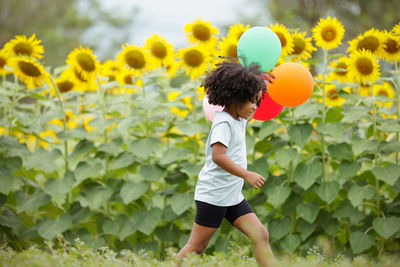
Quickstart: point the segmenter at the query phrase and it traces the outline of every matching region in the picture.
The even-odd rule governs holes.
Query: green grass
[[[36,266],[40,267],[67,266],[89,266],[120,267],[129,266],[152,267],[163,267],[176,266],[175,259],[177,250],[173,248],[166,249],[166,257],[162,260],[152,255],[152,253],[141,251],[137,253],[127,250],[116,252],[106,247],[94,251],[85,246],[83,242],[78,241],[74,247],[67,244],[65,246],[56,248],[51,242],[47,243],[47,247],[42,248],[34,247],[21,252],[17,252],[8,247],[0,249],[0,267],[17,266]],[[367,258],[366,256],[358,256],[353,259],[349,259],[339,255],[334,258],[330,259],[323,255],[318,248],[309,251],[307,257],[283,256],[276,259],[276,266],[311,267],[365,267],[380,266],[385,267],[400,266],[400,262],[399,257],[387,256],[376,259]],[[246,256],[249,251],[250,247],[240,247],[234,245],[228,253],[218,252],[211,255],[189,255],[181,266],[202,266],[207,267],[211,266],[230,267],[256,267],[257,263],[253,257]]]

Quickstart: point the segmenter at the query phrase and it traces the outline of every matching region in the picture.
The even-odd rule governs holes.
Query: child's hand
[[[248,171],[245,177],[244,178],[249,184],[255,188],[259,188],[260,187],[264,184],[265,180],[265,178],[258,174],[254,172]]]

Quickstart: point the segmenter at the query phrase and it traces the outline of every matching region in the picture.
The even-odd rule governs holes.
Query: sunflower
[[[277,23],[275,25],[271,24],[270,26],[270,30],[271,30],[279,37],[282,48],[282,51],[281,56],[286,56],[293,52],[294,46],[294,45],[292,37],[287,29],[284,25]]]
[[[311,40],[313,40],[309,37],[304,37],[306,36],[306,32],[299,32],[295,31],[291,36],[293,41],[293,51],[289,54],[294,57],[292,59],[296,61],[299,60],[305,60],[311,57],[312,52],[317,50],[312,44]]]
[[[207,50],[203,47],[199,46],[193,46],[191,47],[183,48],[178,51],[178,58],[181,60],[177,63],[181,66],[186,70],[186,74],[192,79],[196,78],[203,74],[207,69],[210,61],[210,57]]]
[[[379,57],[382,57],[383,51],[383,44],[384,36],[383,32],[380,31],[373,28],[358,36],[354,39],[350,41],[349,42],[349,47],[346,51],[350,53],[354,51],[358,51],[363,49],[369,51],[375,55]]]
[[[89,91],[96,91],[96,90],[98,86],[96,82],[96,78],[95,75],[89,75],[89,76],[85,78],[75,67],[76,66],[70,66],[62,73],[66,76],[63,77],[67,77],[71,79],[69,80],[75,84],[74,88],[75,90],[84,92]]]
[[[336,17],[330,18],[329,16],[325,19],[320,19],[317,25],[312,30],[313,34],[313,38],[317,46],[326,49],[330,50],[338,47],[341,43],[345,30],[341,22],[336,19]]]
[[[16,37],[5,44],[4,49],[11,55],[21,56],[25,56],[33,58],[43,58],[44,48],[41,44],[40,46],[41,40],[36,39],[36,37],[34,33],[29,39],[24,35],[20,35],[14,36]]]
[[[365,83],[368,81],[372,83],[376,81],[380,76],[380,67],[376,58],[371,52],[363,49],[360,51],[355,51],[349,55],[348,66],[349,77],[360,83]]]
[[[9,55],[6,51],[5,49],[1,49],[0,52],[0,76],[4,76],[12,72],[8,70],[4,67],[6,66],[9,59]]]
[[[147,39],[144,48],[146,49],[145,50],[149,51],[151,56],[151,60],[153,60],[154,65],[158,67],[162,66],[166,66],[170,64],[174,59],[174,50],[173,45],[159,35],[153,34],[153,36],[148,38]]]
[[[14,71],[15,75],[19,77],[20,80],[26,84],[28,88],[35,88],[43,85],[48,82],[49,75],[44,69],[44,67],[33,58],[29,58],[25,56],[17,56],[9,58],[9,65]]]
[[[122,69],[116,77],[117,82],[118,80],[119,85],[125,85],[132,86],[136,85],[137,86],[141,86],[141,79],[135,80],[135,71],[131,69]],[[119,88],[113,89],[113,93],[115,94],[132,93],[136,91],[136,90],[137,89],[133,88],[117,87]]]
[[[371,85],[363,83],[361,83],[359,87],[357,89],[358,95],[361,96],[371,96]]]
[[[400,22],[394,26],[391,31],[394,35],[400,35]]]
[[[187,109],[182,109],[174,107],[170,107],[172,113],[184,118],[188,115],[191,109],[193,109],[193,106],[191,102],[191,97],[184,97],[178,100],[181,102],[182,102],[186,105]],[[168,95],[168,101],[172,101],[176,99],[182,93],[180,92],[170,92]]]
[[[55,79],[55,83],[59,90],[61,94],[64,93],[71,91],[75,89],[76,85],[72,79],[69,76],[65,75],[61,75],[61,76]],[[51,95],[54,97],[56,94],[54,86],[52,85]]]
[[[383,48],[383,57],[386,61],[391,62],[389,61],[393,60],[397,63],[400,59],[400,35],[394,35],[394,34],[390,32],[384,31]]]
[[[219,54],[222,56],[234,58],[238,59],[237,58],[237,49],[238,41],[234,38],[229,38],[222,37],[222,39],[223,40],[219,41],[217,48],[218,46]]]
[[[331,62],[329,66],[333,68],[332,72],[330,72],[327,78],[329,80],[336,80],[342,82],[350,82],[350,79],[348,73],[348,58],[345,56],[339,58],[338,59]]]
[[[117,60],[119,64],[122,68],[128,68],[133,70],[136,75],[140,75],[147,74],[147,71],[151,71],[155,68],[150,59],[150,52],[145,51],[144,47],[139,47],[133,44],[127,44],[121,47],[124,49],[117,55]]]
[[[374,84],[373,87],[374,96],[384,96],[390,99],[394,98],[395,94],[395,92],[392,86],[389,82],[385,82],[382,84]],[[390,102],[378,102],[377,100],[377,102],[380,107],[383,106],[387,108],[389,108],[393,106],[393,102],[389,101]]]
[[[95,76],[99,69],[99,62],[96,58],[96,57],[92,52],[92,50],[88,48],[84,48],[80,46],[80,47],[75,49],[71,52],[69,54],[67,58],[66,63],[72,66],[74,66],[75,70],[85,79],[90,79],[91,77],[89,76]]]
[[[80,118],[74,112],[70,110],[66,110],[65,113],[65,115],[66,125],[68,129],[73,129],[79,126],[80,120]],[[52,124],[57,125],[61,128],[63,128],[63,120],[59,118],[56,118],[49,121],[48,120],[48,124]]]
[[[215,35],[219,34],[218,33],[218,28],[212,26],[210,22],[203,21],[203,20],[199,18],[191,23],[184,26],[184,30],[187,34],[187,39],[188,37],[189,42],[198,44],[203,45],[209,47],[214,47],[218,39]]]
[[[232,38],[238,42],[243,33],[249,29],[250,27],[250,25],[243,26],[245,25],[238,23],[237,24],[230,26],[228,33],[227,38],[228,39]]]
[[[166,73],[167,71],[167,76],[168,78],[172,78],[176,76],[178,68],[179,68],[179,64],[174,60],[170,62],[165,66]]]
[[[346,101],[346,99],[342,97],[339,96],[339,91],[335,86],[334,84],[326,84],[325,87],[325,104],[328,106],[342,106]]]
[[[52,143],[59,143],[60,141],[57,136],[55,131],[51,130],[46,130],[43,132],[39,133],[39,136],[40,138],[38,143],[39,147],[42,147],[46,149],[49,147],[49,142]]]
[[[100,70],[99,72],[101,77],[106,77],[106,80],[102,79],[101,78],[102,83],[110,82],[115,81],[118,74],[121,70],[121,68],[116,61],[109,59],[100,65]]]

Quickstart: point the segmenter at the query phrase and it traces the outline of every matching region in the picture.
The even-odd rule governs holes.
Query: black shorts
[[[204,202],[196,200],[197,212],[196,210],[195,222],[200,225],[208,227],[218,228],[221,224],[223,219],[226,218],[233,226],[233,222],[239,217],[246,214],[254,212],[245,199],[243,201],[236,205],[224,207],[214,205]]]

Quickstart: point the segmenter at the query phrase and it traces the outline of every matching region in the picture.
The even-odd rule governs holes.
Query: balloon
[[[217,105],[210,104],[208,101],[209,100],[207,94],[205,94],[203,100],[203,110],[207,118],[212,122],[213,122],[215,112],[219,112],[223,110],[225,108]]]
[[[266,91],[264,95],[264,97],[261,101],[260,105],[256,111],[253,117],[253,118],[257,120],[264,121],[272,119],[279,115],[282,110],[285,107],[273,101]]]
[[[273,79],[273,83],[268,83],[267,86],[268,93],[272,99],[272,100],[281,105],[289,107],[296,106],[304,103],[311,95],[313,91],[314,83],[313,78],[310,72],[305,67],[300,64],[296,63],[284,63],[275,68],[272,72],[276,79]]]
[[[252,63],[258,63],[261,67],[262,72],[266,72],[273,68],[276,64],[280,58],[282,49],[280,40],[278,36],[272,31],[264,27],[252,27],[243,33],[240,38],[237,47],[237,53],[239,60],[242,65],[249,65]]]

